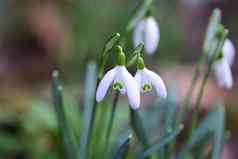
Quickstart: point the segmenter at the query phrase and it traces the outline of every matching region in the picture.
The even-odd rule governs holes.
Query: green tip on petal
[[[222,52],[221,51],[218,55],[216,60],[221,60],[224,56]]]
[[[143,92],[146,92],[144,93],[152,91],[152,87],[151,84],[144,84],[142,88],[143,90]]]
[[[121,91],[119,90],[123,89],[124,85],[123,87],[123,83],[119,82],[117,82],[113,84],[113,89],[116,90]]]
[[[137,61],[137,65],[138,69],[143,70],[145,68],[144,61],[142,57],[139,57]]]
[[[119,46],[116,46],[116,51],[118,55],[117,57],[117,61],[118,65],[125,65],[126,59],[125,55],[121,46],[117,45]]]

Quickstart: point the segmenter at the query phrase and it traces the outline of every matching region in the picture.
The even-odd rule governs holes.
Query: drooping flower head
[[[224,88],[231,89],[233,85],[233,80],[231,68],[232,64],[234,63],[235,51],[234,45],[232,43],[229,39],[226,39],[223,46],[222,51],[218,60],[213,64],[213,68],[216,79],[217,82],[219,87]]]
[[[145,46],[145,52],[151,55],[151,54],[155,53],[156,50],[159,42],[160,36],[159,26],[153,16],[146,16],[145,18],[138,22],[138,23],[135,28],[133,35],[133,43],[135,47],[139,45],[139,44],[143,42]]]
[[[140,56],[138,59],[138,69],[136,73],[135,78],[137,82],[139,88],[141,92],[145,93],[148,92],[152,91],[153,86],[154,87],[156,91],[157,95],[163,98],[166,98],[167,96],[167,90],[164,82],[161,77],[157,74],[150,70],[145,67],[143,59]]]
[[[97,102],[98,102],[102,101],[106,94],[108,90],[111,85],[114,90],[118,91],[122,94],[127,94],[129,103],[132,108],[134,109],[138,109],[140,104],[140,94],[138,89],[137,84],[134,78],[127,70],[125,66],[125,56],[123,52],[121,47],[118,47],[118,58],[117,56],[118,61],[116,66],[112,69],[107,72],[102,79],[99,84],[96,93],[96,98]]]

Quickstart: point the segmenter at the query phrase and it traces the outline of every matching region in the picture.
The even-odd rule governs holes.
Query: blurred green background
[[[50,87],[51,72],[55,69],[59,69],[63,77],[67,107],[67,112],[75,129],[75,134],[80,131],[80,121],[76,114],[82,110],[84,84],[86,64],[90,61],[98,61],[105,42],[114,32],[122,32],[131,14],[139,0],[57,0],[53,1],[49,0],[0,0],[0,89],[0,158],[10,159],[41,158],[60,158],[59,140],[57,134],[57,125],[51,104]],[[196,61],[201,54],[201,48],[208,18],[213,8],[220,7],[223,13],[223,22],[230,32],[229,36],[237,49],[238,26],[237,15],[238,1],[234,0],[155,0],[153,13],[159,24],[161,36],[159,46],[156,53],[151,57],[145,56],[148,66],[158,72],[169,83],[176,83],[179,94],[177,101],[181,101],[190,81]],[[228,129],[232,130],[231,142],[226,145],[229,151],[224,153],[224,159],[233,159],[238,145],[233,139],[238,137],[235,134],[238,128],[237,107],[238,87],[237,80],[238,68],[236,60],[233,70],[235,82],[233,90],[229,91],[218,89],[212,76],[202,102],[205,113],[209,108],[209,104],[219,101],[226,103]],[[127,37],[126,53],[133,50],[131,37]],[[144,105],[155,99],[145,96]],[[122,109],[119,117],[125,116]],[[121,123],[126,122],[122,119]]]

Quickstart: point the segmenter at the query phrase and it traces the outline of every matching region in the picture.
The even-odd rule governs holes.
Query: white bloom
[[[133,42],[135,47],[138,45],[142,42],[144,43],[145,49],[148,54],[152,54],[156,51],[159,41],[160,37],[159,26],[156,21],[152,16],[150,16],[143,19],[139,22],[135,28],[133,35]]]
[[[235,49],[232,43],[229,39],[226,39],[222,50],[222,55],[221,59],[220,59],[213,64],[213,68],[217,82],[219,87],[224,88],[231,89],[233,85],[233,79],[231,69],[231,65],[234,63]]]
[[[148,92],[152,90],[152,87],[154,87],[158,95],[164,98],[168,97],[167,96],[167,91],[164,83],[160,76],[155,73],[151,71],[146,68],[142,68],[144,69],[139,70],[141,69],[138,70],[135,76],[135,78],[138,84],[140,90],[144,93],[144,92]]]
[[[225,59],[222,59],[214,63],[213,67],[216,79],[219,87],[224,88],[231,89],[233,85],[233,79],[231,69],[228,63]]]
[[[233,43],[230,41],[232,40],[226,39],[224,43],[223,49],[222,50],[224,57],[229,62],[227,63],[231,66],[234,62],[235,53],[235,49]]]
[[[128,72],[125,66],[116,66],[116,67],[107,72],[104,76],[102,80],[101,80],[97,89],[96,95],[96,99],[98,102],[102,101],[106,94],[111,84],[113,83],[113,89],[120,91],[121,94],[123,94],[127,93],[128,99],[130,106],[134,109],[138,109],[140,104],[140,94],[138,89],[137,84],[135,80],[132,75]]]

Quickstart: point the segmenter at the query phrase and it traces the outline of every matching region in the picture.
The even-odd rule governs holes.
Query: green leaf
[[[107,41],[104,47],[103,52],[104,54],[110,51],[118,42],[120,38],[120,34],[118,33],[116,33],[110,37]]]
[[[81,135],[80,142],[80,150],[81,158],[84,159],[88,158],[88,153],[87,155],[88,151],[89,153],[88,146],[90,135],[90,124],[92,119],[94,103],[95,99],[95,95],[97,71],[96,63],[92,62],[90,62],[87,66],[86,73],[85,84],[84,107],[84,121],[82,130],[83,130]]]
[[[130,109],[130,119],[131,125],[137,137],[142,144],[144,148],[147,148],[149,145],[146,135],[145,128],[144,129],[143,124],[140,116],[138,111],[134,110],[131,107]]]
[[[179,119],[176,118],[177,105],[175,104],[177,103],[176,94],[177,91],[176,90],[175,84],[172,83],[168,90],[168,97],[166,101],[165,109],[163,113],[166,114],[165,117],[164,130],[162,135],[165,135],[175,129],[175,126],[179,127],[181,125],[177,125],[175,121]],[[172,143],[165,146],[160,149],[160,156],[163,156],[163,158],[171,158],[171,154],[172,155],[174,154],[172,153],[175,143],[176,142],[172,142]]]
[[[132,137],[131,135],[129,136],[128,136],[124,142],[120,145],[113,158],[114,159],[122,159],[126,158],[126,156],[128,152],[130,141]]]
[[[141,0],[140,4],[138,6],[135,10],[133,15],[131,17],[126,28],[126,32],[129,32],[133,30],[133,29],[140,20],[145,16],[147,12],[150,8],[153,1],[154,0]]]
[[[101,62],[99,67],[98,80],[102,80],[101,79],[103,76],[105,68],[106,63],[108,58],[108,54],[107,53],[118,43],[120,38],[120,34],[118,33],[116,33],[110,37],[105,44],[101,55]]]
[[[19,136],[13,135],[8,134],[10,133],[4,132],[0,132],[0,150],[1,156],[4,156],[5,153],[19,152],[24,151],[25,147],[25,144],[24,146],[21,140],[19,142]]]
[[[72,159],[74,159],[78,157],[78,152],[77,154],[76,146],[73,139],[73,135],[68,124],[68,122],[66,118],[65,113],[62,95],[62,87],[60,84],[59,77],[59,73],[58,71],[54,71],[52,75],[52,89],[53,103],[55,110],[58,123],[59,131],[62,143],[64,148],[64,152],[65,158]]]
[[[217,31],[218,27],[219,29],[219,25],[221,22],[221,13],[220,9],[214,9],[212,14],[209,20],[209,21],[206,33],[204,42],[203,46],[203,50],[205,54],[208,54],[215,38]]]
[[[169,96],[168,96],[166,105],[167,105],[165,109],[166,109],[164,113],[166,114],[165,119],[165,133],[169,132],[170,131],[174,128],[175,124],[176,116],[176,112],[177,104],[176,106],[177,101],[176,94],[176,88],[173,84],[170,88],[169,86]]]
[[[182,148],[182,149],[178,155],[177,159],[186,159],[189,152],[193,147],[205,137],[210,134],[213,135],[213,139],[214,141],[213,146],[212,155],[211,159],[218,159],[220,158],[221,150],[223,145],[224,129],[224,110],[223,106],[219,105],[218,105],[213,108],[213,109],[200,124],[193,132],[192,136],[190,138],[185,144]]]
[[[161,138],[159,143],[156,143],[150,146],[146,149],[139,155],[139,159],[144,159],[144,158],[152,156],[153,154],[162,148],[169,143],[174,140],[179,133],[180,133],[183,128],[183,126],[181,126],[181,127],[174,131],[170,132],[166,134]]]
[[[136,63],[138,56],[140,56],[142,53],[144,49],[144,44],[142,43],[140,43],[133,51],[131,59],[130,57],[127,63],[127,67],[130,67]]]

